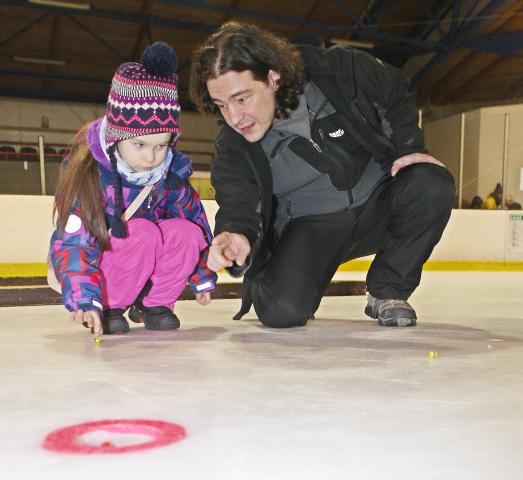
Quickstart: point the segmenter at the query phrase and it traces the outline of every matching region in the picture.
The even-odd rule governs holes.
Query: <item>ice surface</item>
[[[0,463],[3,479],[91,479],[120,478],[127,480],[148,478],[274,480],[421,479],[453,480],[520,479],[523,471],[523,272],[425,272],[422,284],[411,300],[418,313],[419,327],[403,329],[379,327],[363,314],[365,297],[326,297],[315,319],[308,326],[289,330],[264,329],[251,314],[240,322],[230,319],[239,307],[239,300],[218,300],[203,308],[194,302],[182,302],[176,307],[183,326],[177,332],[150,332],[132,323],[130,334],[105,338],[97,347],[86,329],[69,322],[62,306],[0,308],[0,427]],[[41,443],[48,432],[70,425],[100,420],[135,418],[168,421],[184,426],[188,438],[163,448],[126,454],[86,456],[62,454],[42,450]],[[437,359],[429,359],[429,350],[438,350]],[[343,277],[362,279],[362,274],[352,273]]]

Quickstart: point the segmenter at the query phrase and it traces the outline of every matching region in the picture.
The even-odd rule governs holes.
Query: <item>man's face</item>
[[[230,71],[207,81],[207,88],[211,98],[220,110],[226,123],[232,128],[243,136],[247,141],[252,143],[261,140],[273,123],[276,103],[275,92],[278,88],[277,81],[280,75],[273,71],[269,71],[267,83],[255,80],[251,72],[247,70],[242,72]]]

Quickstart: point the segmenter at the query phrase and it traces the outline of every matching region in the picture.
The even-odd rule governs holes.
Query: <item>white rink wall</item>
[[[52,212],[54,197],[50,196],[18,195],[0,195],[0,205],[2,232],[2,236],[0,252],[0,264],[15,263],[39,263],[46,262],[50,238],[53,228]],[[216,202],[211,200],[204,200],[203,203],[212,228],[214,228],[214,217],[217,209]]]
[[[440,242],[436,247],[430,259],[431,261],[446,262],[523,262],[523,211],[453,210],[451,218]],[[23,263],[41,263],[46,261],[50,236],[52,231],[52,212],[53,196],[13,195],[0,195],[0,205],[2,232],[2,247],[0,251],[0,264]],[[217,208],[216,202],[211,200],[203,201],[212,228],[214,228],[214,218]]]

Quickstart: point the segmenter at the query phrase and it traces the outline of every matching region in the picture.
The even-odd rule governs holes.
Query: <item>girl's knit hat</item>
[[[114,150],[118,142],[138,136],[167,132],[172,132],[171,143],[174,145],[181,132],[178,119],[180,111],[177,87],[178,79],[176,74],[177,60],[175,53],[169,45],[163,42],[155,42],[144,50],[140,63],[128,62],[119,66],[113,78],[107,102],[106,117],[107,126],[105,136],[105,141],[113,172],[115,192],[115,208],[111,226],[113,236],[119,238],[128,237],[125,225],[121,217],[124,209],[122,194],[121,179],[117,170],[117,161]],[[180,187],[180,178],[171,173],[167,179],[170,188]]]
[[[172,48],[164,42],[156,42],[147,47],[143,53],[140,63],[128,62],[119,66],[113,78],[108,98],[106,115],[107,119],[106,144],[109,147],[120,141],[139,136],[167,132],[172,132],[175,140],[181,133],[178,120],[180,109],[177,88],[178,79],[176,74],[177,58]]]

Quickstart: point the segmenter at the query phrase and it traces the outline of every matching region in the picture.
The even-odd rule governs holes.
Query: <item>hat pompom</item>
[[[142,54],[141,62],[150,74],[158,76],[168,76],[174,74],[177,68],[177,58],[175,53],[171,46],[164,42],[155,42],[147,47]]]

